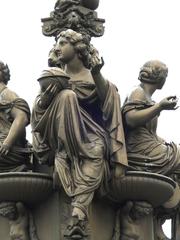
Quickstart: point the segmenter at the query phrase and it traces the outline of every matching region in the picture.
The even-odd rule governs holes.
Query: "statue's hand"
[[[159,102],[159,107],[160,105],[161,110],[175,110],[179,107],[177,106],[178,100],[179,99],[175,96],[170,96],[165,98]]]
[[[92,74],[96,74],[100,73],[101,68],[104,66],[104,60],[101,56],[101,59],[97,58],[94,59],[92,66],[91,72]]]
[[[124,166],[120,164],[116,164],[115,167],[114,172],[114,176],[116,180],[117,180],[125,176],[126,169],[125,166]]]
[[[40,107],[45,108],[43,107],[47,107],[50,104],[52,100],[56,95],[59,91],[59,89],[57,85],[55,84],[50,84],[46,90],[44,90],[46,91],[42,93],[40,97],[40,101],[39,103]]]
[[[0,156],[5,155],[7,155],[8,154],[10,150],[10,146],[6,144],[2,144],[0,147]]]

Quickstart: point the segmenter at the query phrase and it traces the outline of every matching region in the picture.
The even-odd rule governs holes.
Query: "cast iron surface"
[[[110,192],[110,196],[112,200],[121,203],[127,200],[144,201],[146,201],[150,203],[154,207],[160,206],[162,204],[166,201],[173,195],[175,187],[175,183],[172,179],[162,175],[158,174],[143,172],[137,172],[129,171],[131,172],[127,172],[126,176],[120,180],[113,181],[112,184]]]
[[[14,173],[1,173],[0,176],[0,202],[3,201],[20,201],[33,204],[38,203],[44,200],[52,193],[53,187],[52,178],[48,175],[40,173],[24,172],[16,172]]]

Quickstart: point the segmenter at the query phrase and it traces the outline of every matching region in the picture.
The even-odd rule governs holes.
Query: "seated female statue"
[[[122,172],[122,168],[127,165],[127,161],[121,117],[119,95],[115,86],[103,78],[100,72],[102,64],[95,53],[97,53],[86,37],[72,30],[61,32],[56,44],[50,54],[57,59],[51,59],[50,63],[55,63],[56,66],[62,65],[64,72],[59,68],[49,68],[46,78],[52,78],[52,83],[46,88],[42,89],[42,85],[43,81],[41,76],[41,91],[35,102],[32,115],[32,124],[34,139],[34,149],[39,160],[47,163],[51,158],[55,163],[55,171],[57,171],[60,181],[67,195],[71,197],[73,210],[71,214],[81,220],[87,218],[88,214],[88,207],[92,200],[95,190],[99,188],[105,180],[109,179],[109,166],[115,166],[115,170],[116,176],[120,176]],[[64,89],[57,87],[55,82],[62,81],[62,77],[67,79],[69,86],[65,86]]]
[[[27,170],[30,160],[30,153],[31,151],[26,140],[26,133],[25,128],[28,124],[30,120],[30,112],[29,107],[26,101],[18,96],[15,92],[11,91],[7,86],[8,82],[10,79],[10,73],[9,69],[7,65],[0,61],[0,172],[25,171]]]
[[[161,89],[165,83],[168,72],[168,69],[165,64],[159,61],[150,61],[145,63],[141,69],[139,75],[140,85],[136,86],[126,99],[122,110],[125,128],[126,144],[128,155],[128,162],[132,169],[167,175],[177,172],[180,168],[180,151],[179,146],[173,143],[168,143],[157,135],[156,131],[158,118],[161,112],[165,110],[177,110],[177,100],[176,96],[169,96],[157,103],[153,101],[152,96],[155,91]]]

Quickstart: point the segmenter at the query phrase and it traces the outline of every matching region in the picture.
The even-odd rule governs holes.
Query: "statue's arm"
[[[102,103],[103,101],[104,103],[107,93],[108,89],[108,85],[107,81],[106,81],[101,73],[101,69],[104,65],[104,61],[102,57],[100,61],[99,58],[92,68],[91,73],[95,83],[97,91],[97,93]]]
[[[29,122],[27,114],[23,111],[14,107],[13,107],[11,111],[11,116],[13,119],[13,121],[11,127],[7,136],[3,143],[3,146],[5,146],[6,152],[3,152],[7,154],[9,150],[18,139],[25,130],[26,124],[27,126]]]
[[[176,110],[177,100],[175,96],[170,96],[165,98],[158,103],[156,103],[152,106],[144,109],[134,109],[129,111],[125,114],[125,118],[127,126],[133,128],[144,125],[145,124],[149,121],[153,119],[155,117],[159,115],[162,110]],[[135,99],[136,100],[142,101],[146,101],[146,98],[143,92],[139,90],[135,90],[130,97],[130,101]]]
[[[102,103],[103,101],[104,103],[107,93],[108,89],[108,85],[106,80],[105,80],[100,71],[99,72],[93,73],[92,74],[96,87],[97,91],[97,93]]]
[[[126,123],[129,127],[133,128],[144,125],[145,124],[152,119],[158,115],[161,111],[162,110],[158,102],[157,104],[153,105],[153,106],[142,110],[138,110],[134,109],[129,111],[125,114]]]

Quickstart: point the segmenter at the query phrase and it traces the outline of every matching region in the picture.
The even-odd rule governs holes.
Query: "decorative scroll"
[[[50,17],[46,18],[44,18],[41,20],[43,24],[42,29],[44,35],[47,36],[52,36],[57,37],[60,32],[69,29],[71,29],[78,32],[83,34],[88,35],[91,37],[99,37],[103,35],[104,33],[104,28],[103,23],[104,25],[105,21],[106,20],[98,18],[97,14],[98,13],[93,10],[84,6],[86,5],[80,2],[82,1],[78,0],[62,0],[56,2],[54,10],[50,13]]]

